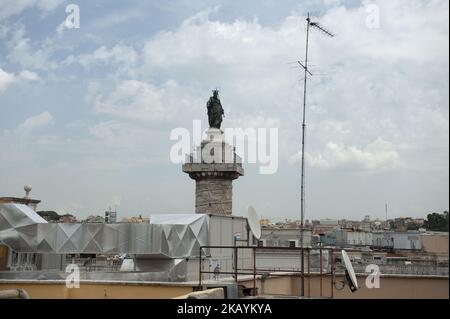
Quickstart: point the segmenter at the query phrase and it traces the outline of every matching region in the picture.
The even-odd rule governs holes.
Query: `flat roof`
[[[37,204],[41,202],[41,200],[33,199],[29,198],[11,197],[0,197],[0,203],[15,203],[26,204],[30,203]]]

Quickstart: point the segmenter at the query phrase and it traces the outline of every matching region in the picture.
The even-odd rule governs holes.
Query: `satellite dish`
[[[258,216],[257,215],[255,209],[251,206],[249,206],[248,209],[247,218],[248,224],[255,238],[260,239],[261,235],[261,229]]]
[[[349,286],[351,291],[354,292],[358,289],[358,285],[357,280],[352,264],[348,255],[346,251],[342,249],[341,253],[342,257],[342,260],[346,269],[345,272],[346,281]]]
[[[135,269],[135,264],[133,259],[124,259],[122,263],[119,271],[124,271],[128,272],[136,270]]]

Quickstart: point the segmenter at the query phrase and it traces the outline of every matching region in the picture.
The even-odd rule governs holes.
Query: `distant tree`
[[[420,225],[415,223],[409,223],[407,226],[407,230],[418,230],[420,227]]]
[[[389,221],[389,229],[395,230],[396,228],[395,222],[393,221]]]
[[[41,216],[43,218],[50,221],[58,221],[60,218],[61,217],[57,212],[53,211],[38,211],[37,214]]]
[[[449,228],[448,211],[444,211],[442,214],[436,213],[432,213],[427,215],[427,219],[425,222],[425,227],[427,230],[436,231],[444,231],[449,232]]]

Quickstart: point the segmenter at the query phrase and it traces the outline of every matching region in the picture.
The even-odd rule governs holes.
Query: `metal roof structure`
[[[90,254],[127,254],[165,256],[169,258],[176,258],[199,255],[200,246],[208,245],[209,216],[204,214],[184,214],[156,215],[152,217],[150,224],[121,223],[117,224],[106,224],[48,223],[26,205],[18,204],[0,204],[0,241],[15,251],[20,252],[59,254],[81,253]]]

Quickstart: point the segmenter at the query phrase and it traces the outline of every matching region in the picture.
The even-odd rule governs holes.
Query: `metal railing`
[[[221,155],[221,160],[219,163],[231,164],[235,164],[242,165],[242,158],[238,155],[235,152],[234,147],[233,150],[233,154],[231,160],[227,160],[226,152],[224,146],[221,150],[222,154]],[[185,162],[186,164],[205,163],[202,158],[198,156],[196,152],[193,152],[189,154],[185,154]]]
[[[39,255],[35,253],[31,253],[13,252],[12,255],[10,269],[13,271],[34,271],[38,269],[37,265],[39,261]]]
[[[314,275],[319,275],[319,297],[333,298],[334,290],[334,285],[333,281],[334,275],[334,261],[332,248],[289,247],[233,246],[201,246],[199,256],[199,290],[203,290],[203,274],[213,274],[216,276],[223,274],[232,276],[237,284],[239,275],[251,275],[253,283],[253,296],[257,296],[257,288],[256,286],[257,276],[269,276],[275,273],[279,274],[284,273],[307,279],[307,297],[311,298],[311,277]],[[268,251],[271,250],[277,252],[296,251],[300,260],[302,249],[305,253],[307,267],[306,272],[302,269],[260,268],[257,267],[257,251]],[[233,266],[233,271],[213,270],[215,271],[204,270],[203,263],[206,258],[212,258],[203,253],[204,248],[208,251],[211,249],[228,249],[232,250]],[[238,268],[239,250],[252,250],[252,268]],[[311,251],[319,251],[319,273],[314,273],[311,270]],[[323,277],[330,277],[330,296],[323,296]],[[329,258],[326,272],[323,270],[323,251],[327,251]]]
[[[449,268],[447,267],[424,266],[420,265],[391,265],[377,264],[378,267],[381,274],[409,275],[430,276],[449,276]],[[365,273],[366,268],[369,263],[365,264],[354,264],[353,267],[356,273]]]
[[[122,264],[123,259],[101,258],[71,258],[67,257],[66,260],[66,265],[70,263],[75,264],[79,267],[80,271],[91,272],[98,272],[96,271],[104,272],[102,271],[109,272],[119,272]]]

